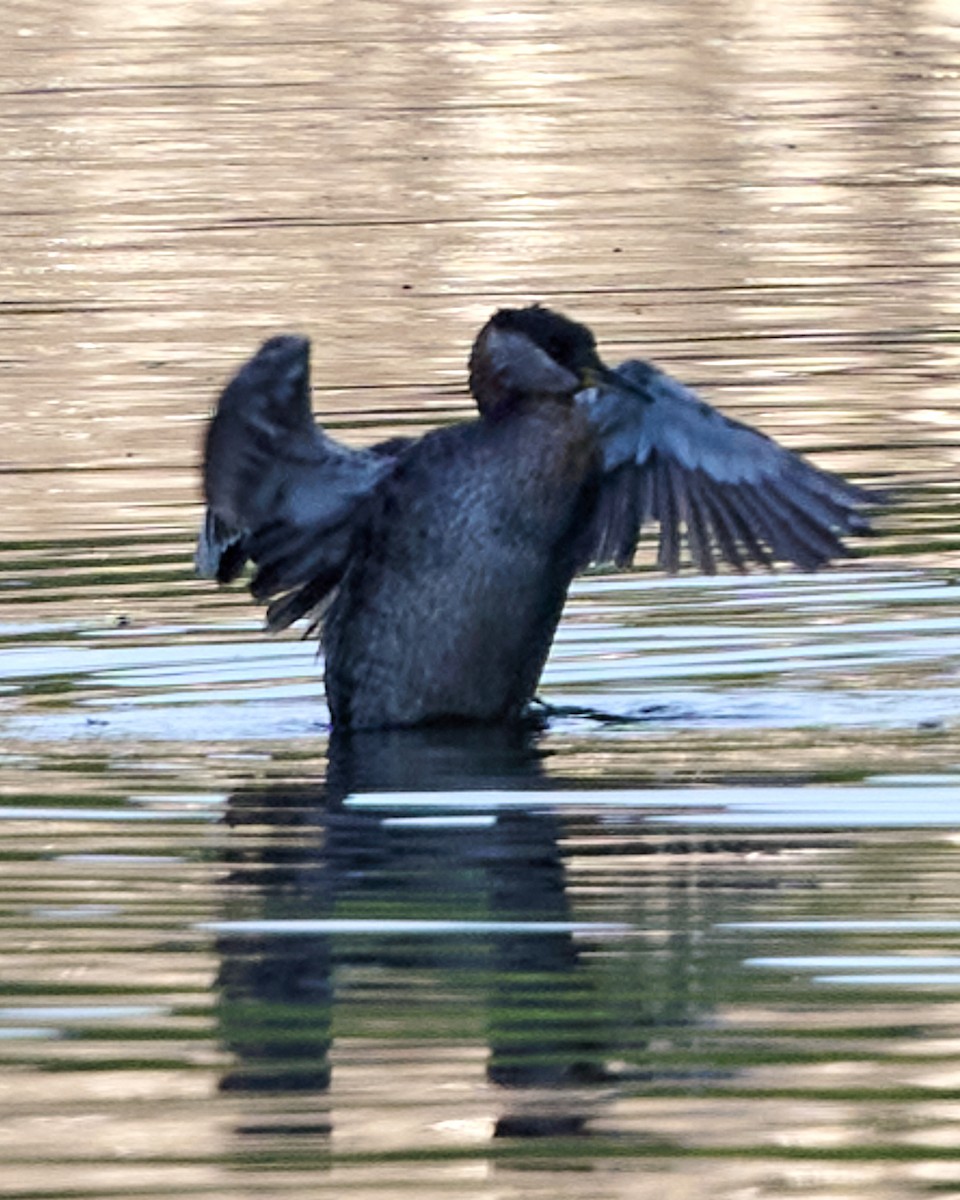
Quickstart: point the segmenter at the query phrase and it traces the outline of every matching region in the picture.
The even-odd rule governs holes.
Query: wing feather
[[[196,554],[197,573],[226,582],[238,576],[249,558],[257,566],[251,589],[258,600],[271,601],[267,616],[268,627],[278,629],[318,610],[341,577],[350,557],[353,529],[378,483],[394,469],[394,448],[354,451],[329,438],[313,419],[309,393],[309,342],[302,337],[282,336],[269,339],[224,389],[207,433],[204,458],[204,489],[208,507]]]
[[[717,504],[708,489],[701,488],[700,480],[698,476],[693,479],[701,494],[702,502],[721,559],[742,573],[747,568],[738,542],[739,534],[737,524],[723,505]]]
[[[640,526],[653,519],[659,522],[658,564],[667,571],[679,570],[683,543],[698,570],[713,574],[718,559],[742,571],[748,562],[770,567],[778,559],[812,570],[848,553],[842,537],[870,532],[870,523],[862,509],[882,497],[822,470],[754,428],[724,416],[677,381],[647,363],[628,361],[606,376],[601,385],[578,394],[576,402],[587,415],[599,439],[604,469],[600,504],[588,539],[591,561],[625,563],[614,551],[634,549]],[[609,490],[639,497],[634,507],[603,502]]]
[[[681,516],[685,527],[692,560],[698,571],[709,575],[716,574],[716,569],[712,549],[712,541],[703,510],[697,478],[694,473],[685,480],[681,478],[675,479],[674,490],[678,498]],[[674,467],[672,474],[679,475],[678,469]]]
[[[664,570],[670,573],[677,573],[680,565],[681,540],[680,517],[674,485],[674,479],[669,458],[660,456],[656,463],[656,485],[657,507],[660,524],[660,539],[658,551],[658,565]]]

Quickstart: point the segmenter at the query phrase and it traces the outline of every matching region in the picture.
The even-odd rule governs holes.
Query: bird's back
[[[481,420],[437,431],[413,445],[380,488],[356,537],[351,563],[323,627],[327,693],[335,725],[352,728],[398,726],[445,720],[496,720],[515,715],[534,693],[577,562],[576,537],[594,503],[596,460],[595,442],[581,414],[573,405],[537,404],[494,422]]]

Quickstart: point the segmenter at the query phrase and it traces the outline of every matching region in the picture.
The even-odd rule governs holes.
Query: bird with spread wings
[[[326,434],[311,414],[308,340],[284,335],[268,340],[225,388],[207,432],[203,471],[207,510],[196,555],[197,572],[226,584],[253,562],[252,596],[267,604],[267,628],[279,630],[302,618],[322,630],[327,694],[335,727],[383,728],[449,721],[505,721],[520,718],[535,693],[570,583],[577,572],[592,564],[631,565],[642,529],[658,527],[658,564],[669,573],[681,569],[685,551],[696,570],[712,574],[722,562],[739,571],[784,561],[810,571],[848,553],[842,539],[870,531],[864,510],[877,496],[817,467],[757,430],[721,414],[682,384],[646,361],[630,360],[611,370],[601,362],[591,330],[548,308],[535,306],[497,311],[478,334],[470,358],[470,387],[480,415],[414,439],[399,438],[364,449],[349,449]]]

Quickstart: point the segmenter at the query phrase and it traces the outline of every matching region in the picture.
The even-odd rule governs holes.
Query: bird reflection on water
[[[371,1105],[399,1101],[419,1146],[451,1112],[499,1137],[558,1137],[595,1132],[625,1088],[700,1088],[718,1073],[708,1048],[696,1056],[704,1019],[735,990],[744,948],[733,938],[714,934],[716,921],[743,919],[763,892],[754,872],[746,889],[703,890],[700,837],[628,826],[619,841],[609,818],[586,817],[556,801],[559,792],[575,800],[584,780],[550,773],[535,735],[510,726],[334,734],[325,784],[241,790],[230,798],[221,919],[213,924],[220,965],[216,987],[219,1038],[229,1056],[220,1087],[233,1097],[239,1155],[284,1156],[295,1140],[317,1163],[332,1152],[329,1136]],[[428,802],[419,813],[476,815],[459,823],[399,819],[385,794],[414,791]],[[644,868],[620,895],[608,871],[628,854],[643,857]],[[498,792],[529,793],[529,804],[491,805]],[[367,924],[362,933],[329,926],[349,919]],[[389,923],[397,919],[425,923],[418,933]],[[361,1145],[374,1154],[379,1138],[368,1130]],[[414,1067],[407,1094],[405,1063]],[[783,882],[778,867],[769,885]]]
[[[538,789],[548,786],[530,734],[508,727],[333,735],[326,786],[239,792],[230,799],[227,818],[232,831],[217,951],[221,961],[217,987],[220,1035],[233,1060],[221,1079],[223,1091],[286,1098],[298,1115],[245,1118],[240,1130],[250,1135],[327,1134],[332,1121],[327,1110],[335,1007],[363,1005],[363,971],[384,986],[383,971],[420,980],[407,1013],[395,1012],[393,1037],[442,1038],[423,990],[428,975],[430,995],[459,996],[456,1027],[448,1036],[460,1045],[467,1029],[485,1030],[488,1081],[506,1089],[494,1127],[496,1137],[579,1133],[609,1078],[605,1064],[609,1049],[592,975],[570,930],[476,933],[469,926],[476,921],[570,924],[559,818],[548,811],[509,811],[483,824],[404,824],[343,804],[357,792],[438,789],[438,802],[451,790]],[[360,915],[374,922],[370,934],[360,937],[307,932],[265,933],[243,921],[319,919]],[[462,921],[462,930],[405,937],[376,930],[376,919],[399,914]],[[293,1098],[313,1096],[306,1113]],[[354,973],[353,983],[337,984],[342,973]],[[380,1010],[374,1025],[391,1020]]]
[[[628,361],[613,371],[603,366],[591,330],[547,309],[535,307],[497,312],[480,331],[470,357],[470,385],[480,416],[414,440],[398,439],[363,450],[349,450],[315,425],[309,399],[309,344],[301,337],[270,339],[224,390],[206,439],[204,479],[208,509],[197,553],[198,571],[227,583],[254,561],[253,595],[268,604],[267,627],[282,630],[300,618],[322,628],[327,696],[336,729],[377,729],[456,721],[509,722],[525,714],[534,696],[572,578],[588,564],[630,565],[642,526],[659,524],[659,563],[667,572],[680,569],[685,545],[695,568],[710,573],[723,561],[738,570],[782,560],[813,570],[847,552],[841,538],[869,530],[860,508],[871,500],[869,493],[815,467],[756,431],[723,416],[648,362]]]

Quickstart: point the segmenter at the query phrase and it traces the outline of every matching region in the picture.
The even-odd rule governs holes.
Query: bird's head
[[[569,403],[575,393],[594,384],[608,373],[597,353],[595,338],[589,328],[545,307],[536,305],[519,309],[501,309],[492,316],[477,336],[470,357],[470,389],[483,416],[495,419],[529,401],[548,399]]]

